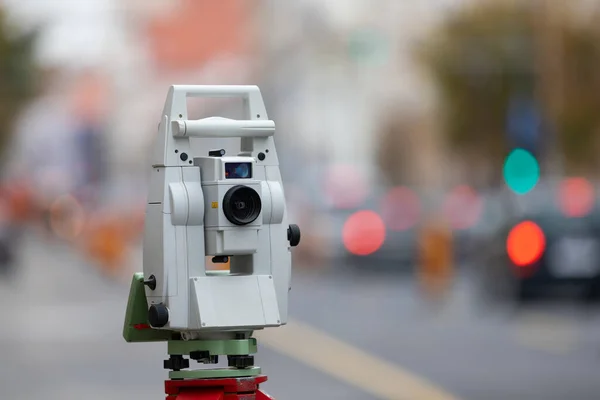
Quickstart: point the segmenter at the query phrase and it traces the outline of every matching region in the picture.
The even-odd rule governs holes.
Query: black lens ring
[[[255,221],[261,213],[262,208],[262,204],[260,196],[256,191],[250,187],[242,185],[238,185],[229,189],[224,196],[222,204],[222,208],[226,218],[233,224],[240,226],[249,224]],[[251,208],[246,216],[236,215],[236,212],[233,206],[234,196],[246,197]]]

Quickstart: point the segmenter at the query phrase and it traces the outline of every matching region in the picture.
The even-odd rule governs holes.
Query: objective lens
[[[223,201],[223,210],[226,218],[232,223],[236,225],[244,225],[249,224],[257,219],[261,211],[262,205],[260,195],[253,189],[247,186],[239,185],[233,187],[226,192]]]

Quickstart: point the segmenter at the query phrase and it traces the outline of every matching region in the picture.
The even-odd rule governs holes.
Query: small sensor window
[[[225,179],[248,179],[252,178],[252,163],[248,162],[241,162],[237,163],[225,163]]]

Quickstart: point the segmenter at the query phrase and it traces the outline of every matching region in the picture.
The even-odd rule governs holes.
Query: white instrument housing
[[[206,331],[246,331],[278,326],[286,324],[291,275],[291,247],[289,237],[286,204],[274,140],[275,124],[268,118],[259,88],[255,86],[187,86],[175,85],[170,87],[159,126],[152,164],[150,186],[147,200],[143,252],[143,270],[146,281],[152,276],[155,282],[154,290],[148,284],[145,289],[149,307],[160,306],[168,313],[167,323],[152,327],[190,333]],[[246,120],[237,120],[215,117],[193,120],[187,120],[187,100],[188,96],[203,97],[240,97],[244,100]],[[209,149],[203,149],[204,154],[192,154],[189,137],[208,138],[241,138],[241,152],[234,156],[209,156]],[[206,271],[206,256],[230,256],[230,273]],[[232,176],[227,168],[238,165],[251,172],[247,175]]]

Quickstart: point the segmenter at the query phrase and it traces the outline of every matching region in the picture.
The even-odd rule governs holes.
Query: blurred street
[[[4,318],[0,328],[0,399],[164,399],[166,344],[127,344],[121,333],[132,273],[143,272],[146,281],[169,289],[154,298],[158,327],[179,304],[171,292],[204,273],[200,259],[205,255],[208,268],[273,278],[280,315],[285,309],[289,270],[288,245],[293,257],[288,325],[255,333],[260,348],[255,361],[269,378],[264,388],[278,400],[322,399],[491,400],[600,400],[600,173],[600,0],[545,1],[465,0],[372,1],[183,0],[0,0],[0,299]],[[171,85],[256,85],[266,110],[243,98],[190,97],[171,108]],[[210,301],[202,299],[193,330],[205,326],[203,307],[222,306],[215,318],[247,316],[245,288],[226,291],[215,283]],[[275,123],[273,143],[220,137],[219,128],[249,123],[270,132]],[[175,196],[171,185],[189,173],[160,173],[162,166],[200,175],[201,202],[196,189]],[[205,239],[184,242],[173,226],[200,225],[200,204],[205,204]],[[221,155],[253,157],[226,160],[216,191],[205,167]],[[272,301],[259,288],[255,318],[266,321]],[[210,138],[194,137],[193,128],[179,137],[172,127],[210,125]],[[162,231],[157,203],[172,205],[171,220]],[[233,201],[222,188],[243,185],[248,197]],[[278,180],[278,167],[284,193],[266,181]],[[232,174],[227,165],[246,168]],[[186,250],[191,261],[179,264]]]
[[[467,276],[458,279],[451,298],[438,309],[428,308],[415,291],[413,280],[401,275],[365,277],[296,269],[291,296],[291,323],[286,327],[258,334],[260,348],[257,362],[270,379],[265,387],[276,399],[420,399],[451,400],[554,399],[589,400],[597,398],[600,391],[600,314],[597,309],[585,308],[578,304],[546,305],[517,312],[493,312],[473,302]],[[87,399],[162,399],[166,372],[161,367],[166,348],[164,344],[126,344],[121,333],[129,283],[117,285],[105,279],[72,252],[34,233],[26,234],[20,250],[19,270],[13,282],[3,282],[0,292],[4,317],[0,332],[0,383],[2,398]]]

